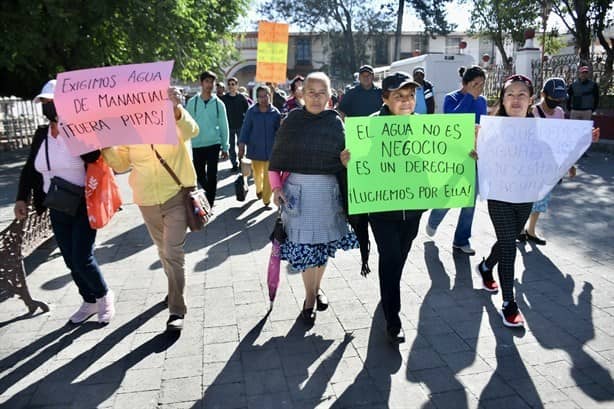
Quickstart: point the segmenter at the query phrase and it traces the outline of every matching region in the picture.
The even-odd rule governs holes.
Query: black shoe
[[[405,336],[404,332],[402,328],[387,328],[386,332],[386,336],[389,342],[394,345],[404,343],[405,341]]]
[[[520,242],[526,242],[528,238],[527,239],[527,234],[524,232],[523,232],[519,234],[516,239]]]
[[[329,303],[327,298],[320,288],[316,297],[316,305],[317,311],[324,311],[329,307]]]
[[[233,172],[237,172],[239,169],[239,167],[235,165],[235,166],[232,167],[231,171]]]
[[[316,310],[313,308],[305,308],[305,303],[304,301],[303,308],[303,309],[301,313],[301,317],[305,323],[309,325],[313,325],[315,323],[316,315]]]
[[[535,243],[537,245],[546,245],[546,241],[536,236],[533,236],[527,232],[526,231],[525,235],[528,241]]]
[[[262,193],[260,192],[256,192],[256,195],[258,200],[262,199]]]
[[[171,314],[167,322],[167,331],[181,331],[183,328],[183,322],[184,318],[183,315]]]

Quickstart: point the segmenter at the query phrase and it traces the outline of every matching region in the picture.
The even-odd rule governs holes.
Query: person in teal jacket
[[[221,151],[223,160],[228,159],[229,140],[229,129],[225,105],[212,91],[217,78],[216,74],[210,71],[205,71],[200,75],[201,93],[194,96],[188,100],[186,109],[198,124],[200,130],[198,136],[192,139],[193,164],[196,171],[198,182],[205,191],[207,199],[213,208],[217,186],[218,159]]]

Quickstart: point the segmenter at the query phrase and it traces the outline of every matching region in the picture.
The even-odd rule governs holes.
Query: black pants
[[[205,191],[210,205],[213,206],[216,194],[217,184],[218,161],[221,144],[217,144],[211,146],[194,148],[192,149],[193,153],[193,163],[196,173],[198,182]]]
[[[369,220],[378,247],[379,259],[379,278],[381,302],[388,329],[395,330],[401,328],[401,321],[399,315],[401,307],[400,292],[400,284],[403,268],[413,241],[418,232],[422,211],[406,211],[404,220],[389,220],[370,215]]]
[[[513,285],[514,279],[514,268],[516,253],[516,239],[524,227],[529,217],[532,207],[532,203],[511,203],[493,200],[488,200],[488,209],[490,217],[496,233],[497,241],[493,246],[490,254],[485,261],[487,268],[491,270],[497,265],[500,284],[502,289],[503,300],[509,302],[514,301]]]

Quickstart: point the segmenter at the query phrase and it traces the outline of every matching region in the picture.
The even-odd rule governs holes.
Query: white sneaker
[[[85,321],[95,314],[96,314],[98,310],[97,303],[93,303],[83,302],[79,309],[70,317],[70,322],[74,324],[79,324]]]
[[[433,237],[436,233],[436,228],[433,228],[427,221],[426,228],[426,233],[429,237]]]
[[[96,303],[97,307],[98,317],[98,323],[108,324],[115,314],[114,299],[114,294],[112,290],[108,290],[106,295],[102,298],[98,298]]]
[[[472,256],[476,254],[475,250],[471,248],[469,244],[461,246],[460,246],[453,244],[453,248],[457,249],[466,254]]]

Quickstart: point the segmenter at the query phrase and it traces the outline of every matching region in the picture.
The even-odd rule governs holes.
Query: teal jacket
[[[229,148],[229,128],[227,118],[225,105],[216,95],[212,95],[210,99],[205,102],[201,97],[199,93],[188,100],[185,108],[194,119],[198,125],[200,130],[198,135],[191,140],[193,148],[205,147],[220,144],[222,151],[227,152]]]

